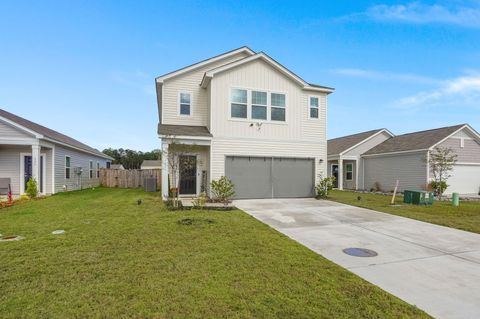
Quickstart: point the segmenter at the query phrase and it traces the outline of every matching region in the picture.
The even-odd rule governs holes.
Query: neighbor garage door
[[[225,174],[235,184],[236,199],[257,198],[278,198],[301,197],[311,197],[314,193],[314,160],[302,158],[284,158],[227,156],[225,166]]]
[[[453,192],[455,192],[462,194],[478,194],[480,190],[480,165],[455,165],[450,178],[446,181],[449,186],[446,191],[447,195]]]

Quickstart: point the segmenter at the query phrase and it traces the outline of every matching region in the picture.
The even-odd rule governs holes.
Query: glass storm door
[[[197,173],[196,156],[180,156],[179,171],[180,178],[180,182],[179,193],[183,195],[192,195],[196,194],[196,186],[197,182],[196,177]]]

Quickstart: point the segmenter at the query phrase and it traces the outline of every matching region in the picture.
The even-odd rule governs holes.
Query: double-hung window
[[[318,119],[319,117],[319,98],[317,97],[310,97],[309,100],[309,117],[313,119]]]
[[[98,161],[96,164],[96,177],[99,178],[100,176],[100,164]]]
[[[247,90],[238,89],[234,89],[232,90],[231,99],[231,117],[234,118],[241,118],[246,119],[247,117]]]
[[[93,177],[93,161],[90,161],[89,164],[89,178],[92,179]]]
[[[346,180],[350,181],[353,180],[353,164],[349,163],[350,164],[346,164]]]
[[[273,93],[271,93],[271,120],[274,121],[285,121],[286,119],[286,103],[285,94]]]
[[[267,93],[265,92],[256,91],[252,91],[251,100],[252,107],[251,114],[251,118],[254,119],[267,120]]]
[[[191,115],[191,97],[190,93],[185,92],[181,92],[179,96],[179,114],[182,115],[187,115],[187,116]]]
[[[69,156],[65,156],[65,179],[70,179],[71,173],[71,158]]]

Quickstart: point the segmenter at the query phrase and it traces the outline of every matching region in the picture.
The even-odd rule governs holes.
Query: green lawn
[[[403,204],[403,197],[399,196],[396,197],[396,205],[402,206],[390,206],[391,196],[365,193],[359,193],[347,191],[340,191],[334,190],[329,195],[330,200],[392,214],[450,227],[473,232],[480,233],[480,201],[468,201],[460,202],[460,206],[454,208],[449,201],[435,201],[432,206],[422,206]],[[360,195],[361,201],[357,200]]]
[[[427,317],[425,313],[370,284],[284,236],[241,211],[198,211],[166,212],[157,194],[147,194],[140,190],[100,189],[66,193],[0,210],[0,232],[4,235],[15,234],[25,236],[24,241],[0,243],[0,318],[190,318],[261,318],[268,317],[291,318],[390,318]],[[193,219],[193,225],[184,225],[178,222],[187,218]],[[51,235],[52,230],[65,229],[65,235]],[[137,198],[143,198],[143,205],[137,206]]]

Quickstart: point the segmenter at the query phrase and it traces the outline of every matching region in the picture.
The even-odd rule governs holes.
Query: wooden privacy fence
[[[159,190],[161,186],[161,169],[146,169],[142,170],[138,169],[134,170],[125,170],[109,169],[102,168],[100,171],[100,181],[101,185],[105,187],[120,188],[129,188],[144,187],[144,178],[156,178],[157,184],[157,190]]]

